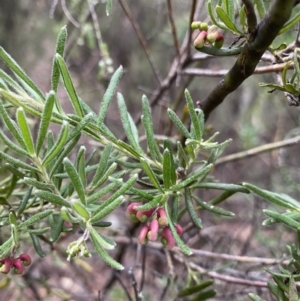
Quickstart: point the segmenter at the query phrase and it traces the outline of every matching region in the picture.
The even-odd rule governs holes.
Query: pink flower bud
[[[162,236],[162,240],[160,241],[170,249],[172,249],[175,245],[175,241],[170,229],[168,228],[170,227],[165,227],[162,232],[161,234]]]
[[[216,31],[213,31],[207,35],[206,40],[210,43],[214,43],[217,39],[219,37],[220,33],[218,30],[214,30]]]
[[[158,208],[157,212],[159,225],[162,226],[167,226],[168,224],[168,222],[165,210],[162,208]]]
[[[139,221],[139,220],[136,216],[137,212],[134,208],[137,206],[143,205],[141,203],[135,202],[133,203],[131,203],[127,208],[127,212],[129,215],[132,221],[133,222],[135,223]]]
[[[0,272],[4,274],[8,274],[12,266],[13,262],[11,258],[5,258],[1,260],[2,265],[3,264],[0,268]]]
[[[144,244],[147,243],[147,236],[149,229],[147,225],[144,225],[141,230],[138,237],[138,241],[140,244]]]
[[[206,40],[207,32],[205,31],[201,31],[197,37],[194,42],[194,47],[197,48],[202,48],[204,45]]]
[[[17,258],[13,260],[13,267],[15,267],[14,272],[16,273],[14,274],[18,274],[20,275],[24,273],[24,267],[21,260],[18,258]]]
[[[149,227],[149,231],[147,235],[147,237],[150,241],[154,241],[157,240],[159,227],[159,224],[157,219],[155,219],[151,221]]]
[[[30,265],[32,261],[30,256],[27,254],[21,254],[19,257],[19,258],[23,263],[24,266],[28,266]]]
[[[216,40],[213,45],[214,47],[219,49],[222,48],[224,42],[224,38],[222,34],[220,34]]]
[[[178,223],[175,227],[178,234],[180,237],[183,233],[183,229],[181,225],[179,224]]]
[[[142,222],[146,222],[149,217],[151,217],[152,213],[153,215],[154,209],[148,209],[150,210],[138,211],[137,210],[136,216],[138,220]]]

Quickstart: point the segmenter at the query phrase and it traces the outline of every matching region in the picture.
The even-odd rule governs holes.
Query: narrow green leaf
[[[139,157],[140,159],[140,154],[136,151],[128,144],[124,142],[121,140],[117,140],[118,147],[119,145],[123,150],[124,152],[124,150],[130,154],[134,157],[138,159]]]
[[[97,240],[97,241],[102,248],[111,250],[114,249],[116,244],[114,242],[113,244],[109,243],[108,242],[108,241],[101,236],[96,230],[95,228],[90,225],[89,224],[88,228],[91,237]]]
[[[106,0],[106,15],[109,16],[111,12],[112,8],[112,0]]]
[[[0,152],[0,159],[1,159],[13,165],[13,166],[21,168],[27,170],[35,172],[39,172],[40,171],[36,168],[28,164],[24,163],[24,162],[14,158],[1,151]]]
[[[198,197],[194,195],[193,196],[193,197],[200,206],[204,209],[213,213],[217,214],[232,217],[236,215],[232,212],[231,212],[219,207],[215,207],[215,205],[203,201]]]
[[[133,175],[128,181],[121,186],[119,190],[118,190],[112,195],[96,209],[93,213],[93,218],[94,220],[94,216],[101,212],[103,208],[109,205],[110,203],[111,202],[116,199],[123,195],[127,190],[131,188],[131,187],[136,181],[138,176],[137,175]]]
[[[38,157],[38,155],[42,147],[44,141],[47,135],[48,128],[50,123],[54,104],[55,100],[55,95],[54,91],[50,91],[48,95],[46,97],[45,105],[43,111],[41,119],[37,138],[36,143],[36,153]]]
[[[63,230],[63,227],[64,221],[60,214],[59,216],[56,217],[54,226],[51,227],[51,231],[49,239],[50,242],[56,242]]]
[[[119,93],[117,93],[118,105],[122,123],[123,128],[130,144],[138,153],[144,153],[139,145],[137,131],[136,127],[132,125],[129,119],[128,112],[123,96]]]
[[[12,142],[11,138],[10,140],[0,129],[0,138],[4,144],[8,146],[9,150],[15,151],[14,152],[27,157],[30,157],[30,155],[25,148],[20,148],[19,146]]]
[[[234,23],[235,23],[235,19],[234,6],[234,1],[232,0],[225,0],[223,1],[224,9],[224,10],[229,19]]]
[[[286,225],[295,229],[296,229],[300,228],[300,223],[282,214],[269,210],[266,209],[262,211],[267,215],[280,222]]]
[[[13,238],[14,244],[16,246],[20,245],[19,244],[19,233],[18,233],[16,225],[12,224],[10,224],[11,230],[11,234]]]
[[[15,74],[21,78],[32,90],[36,92],[43,101],[45,97],[42,92],[27,75],[23,70],[9,54],[1,47],[0,48],[0,56],[1,58]]]
[[[91,239],[93,244],[95,248],[98,253],[107,264],[114,268],[118,270],[123,270],[124,268],[121,264],[117,262],[107,254],[107,253],[102,247],[97,238],[99,237],[98,235],[96,236],[93,235],[93,233],[91,233]]]
[[[28,96],[25,90],[10,76],[5,72],[2,70],[0,70],[0,79],[1,79],[6,83],[12,88],[16,91],[15,92],[25,97]],[[8,90],[8,88],[6,85],[6,89]]]
[[[175,225],[176,223],[177,225],[179,218],[179,205],[180,199],[179,197],[174,197],[172,200],[172,204],[171,219]]]
[[[270,202],[276,205],[280,206],[284,208],[295,210],[295,209],[298,210],[300,206],[296,206],[292,203],[285,200],[283,200],[276,194],[270,191],[261,189],[255,186],[248,183],[242,183],[242,185],[251,191],[265,199]]]
[[[65,46],[67,38],[67,30],[66,26],[63,26],[60,31],[57,38],[55,54],[56,53],[63,57],[64,51]],[[58,87],[60,75],[59,66],[56,59],[54,57],[52,66],[51,83],[51,89],[56,92]]]
[[[116,163],[112,163],[103,175],[98,181],[98,182],[95,183],[93,187],[92,185],[92,191],[97,188],[104,184],[113,173],[116,169],[117,168],[117,164]]]
[[[115,199],[103,202],[92,215],[91,222],[92,223],[97,222],[108,215],[112,212],[123,203],[125,199],[124,200],[123,196],[120,196],[116,198]],[[100,207],[100,211],[99,209]],[[105,204],[107,205],[104,205]]]
[[[90,219],[90,214],[82,203],[75,199],[72,199],[71,201],[71,205],[74,210],[78,215],[81,218],[86,222]]]
[[[217,5],[216,8],[216,12],[218,16],[225,25],[230,30],[234,33],[235,33],[239,34],[244,35],[242,31],[238,28],[237,27],[235,24],[229,17],[225,12],[222,7],[221,7]]]
[[[85,146],[81,145],[79,149],[77,154],[76,161],[75,165],[82,183],[83,183],[84,188],[86,188],[86,183],[87,185],[86,179],[85,162],[85,154],[86,150]]]
[[[231,184],[223,183],[205,182],[201,182],[203,183],[198,183],[194,185],[192,185],[193,188],[197,188],[212,189],[230,191],[235,192],[250,193],[248,189],[247,189],[241,185]]]
[[[147,159],[141,158],[140,161],[142,165],[144,171],[147,175],[152,183],[156,188],[162,192],[164,191],[162,189],[157,178],[152,169],[146,160]]]
[[[91,204],[98,200],[102,197],[108,193],[109,193],[115,188],[119,185],[118,184],[117,182],[113,182],[91,195],[86,199],[87,204]]]
[[[50,178],[52,178],[55,173],[59,167],[60,167],[62,163],[64,158],[68,156],[72,150],[73,150],[80,138],[80,134],[79,134],[76,136],[71,140],[60,154],[54,164],[51,170],[50,174]]]
[[[9,239],[5,241],[1,246],[0,244],[0,257],[1,259],[5,257],[10,253],[12,248],[13,248],[13,237],[10,237]]]
[[[176,191],[188,186],[195,181],[200,182],[205,178],[210,171],[213,165],[211,164],[209,164],[205,166],[196,171],[192,174],[187,177],[187,179],[186,179],[181,182],[177,184],[172,186],[171,189],[172,190]]]
[[[104,149],[101,155],[101,157],[96,171],[92,181],[91,186],[93,186],[97,183],[104,173],[107,168],[108,160],[112,150],[112,145],[110,144],[108,144]]]
[[[38,189],[45,190],[51,190],[49,191],[55,190],[55,186],[53,184],[49,183],[45,183],[43,182],[30,177],[24,177],[23,179],[26,184],[30,186],[33,186]]]
[[[171,170],[172,166],[171,165],[171,158],[170,151],[167,149],[165,149],[163,155],[163,172],[164,186],[166,190],[169,190],[170,186],[171,188],[172,181],[172,177],[171,173],[175,171],[173,171]]]
[[[24,108],[18,108],[16,114],[16,116],[20,130],[28,152],[32,157],[35,153],[33,142],[29,126],[27,122],[25,113],[23,109]]]
[[[193,101],[190,94],[188,90],[186,88],[185,92],[185,96],[191,119],[193,127],[194,127],[195,135],[195,137],[194,138],[199,141],[201,141],[202,138],[201,127],[196,111],[194,107]]]
[[[91,225],[94,227],[109,227],[113,224],[111,222],[101,221],[97,222],[96,222]]]
[[[28,227],[35,223],[40,221],[48,216],[54,212],[54,210],[52,209],[48,209],[34,215],[30,217],[26,220],[22,222],[18,225],[18,229],[21,230],[23,228]]]
[[[151,157],[154,161],[155,160],[161,161],[162,157],[161,153],[160,152],[156,141],[154,135],[153,127],[153,123],[151,113],[151,109],[150,107],[148,98],[144,94],[142,97],[142,108],[143,114],[141,118],[141,120],[145,130],[147,139],[147,143]]]
[[[178,293],[178,297],[183,297],[188,296],[192,294],[196,293],[204,289],[213,284],[214,281],[212,280],[205,280],[207,281],[203,281],[198,284],[194,286],[191,286],[183,289]]]
[[[194,298],[189,301],[199,301],[206,300],[213,297],[217,294],[217,291],[213,289],[211,290],[204,291],[199,294]]]
[[[282,34],[291,28],[300,21],[300,12],[299,12],[287,22],[284,25],[279,32],[278,35],[281,35]]]
[[[63,79],[64,85],[68,94],[73,107],[75,111],[78,116],[82,117],[84,116],[83,111],[81,106],[75,89],[70,75],[66,65],[61,55],[57,53],[55,56],[56,62],[58,63],[59,69]]]
[[[298,298],[298,293],[294,277],[292,276],[290,276],[289,283],[289,289],[288,294],[289,292],[289,301],[296,301],[300,300]]]
[[[83,204],[86,204],[85,193],[83,184],[74,166],[68,158],[64,158],[63,161],[63,163],[65,167],[66,172],[67,172],[72,183],[73,184],[76,191],[80,200]]]
[[[212,23],[220,28],[225,29],[223,30],[227,30],[229,29],[225,26],[226,25],[218,20],[217,19],[215,14],[214,9],[212,5],[212,1],[211,0],[207,0],[209,1],[206,1],[206,9],[210,17]]]
[[[289,61],[289,63],[288,61],[284,67],[283,71],[282,72],[282,79],[283,85],[286,89],[286,84],[288,83],[287,74],[289,67],[291,63],[291,61]]]
[[[64,220],[68,222],[71,222],[72,224],[76,224],[81,222],[83,220],[79,218],[73,216],[67,208],[63,206],[61,209],[61,215]],[[68,206],[69,208],[69,205]]]
[[[114,73],[111,79],[108,87],[103,97],[98,118],[98,126],[102,126],[101,125],[103,122],[105,117],[110,103],[115,92],[117,88],[118,83],[122,75],[123,71],[123,69],[121,65]]]
[[[163,194],[156,195],[153,199],[142,205],[134,207],[138,211],[142,211],[151,209],[157,207],[155,206],[159,206],[163,205],[167,197],[167,196]]]
[[[266,15],[266,9],[264,3],[264,1],[262,0],[254,0],[254,3],[256,7],[258,14],[260,18],[261,21]]]
[[[273,89],[277,89],[277,90],[285,92],[286,91],[285,88],[279,85],[275,84],[263,83],[259,83],[260,88],[261,87],[265,87]]]
[[[22,200],[20,202],[17,214],[17,216],[20,216],[24,211],[25,210],[32,193],[33,187],[32,185],[23,196]]]
[[[168,220],[170,229],[176,243],[181,250],[187,255],[191,255],[193,254],[191,250],[186,246],[179,236],[176,229],[175,228],[170,216],[169,212],[168,203],[166,202],[164,206],[165,212],[166,210],[166,215]]]
[[[240,10],[239,13],[239,18],[240,24],[243,30],[246,30],[247,26],[247,20],[246,16],[245,5],[243,5]]]
[[[300,70],[297,54],[297,47],[294,51],[294,57],[293,55],[294,61],[293,59],[295,71],[298,81],[299,84],[300,82]]]
[[[34,229],[30,229],[26,230],[29,232],[27,233],[38,235],[42,235],[50,231],[51,229],[51,227],[43,227],[45,228]]]
[[[194,207],[193,201],[191,195],[191,193],[189,189],[185,188],[185,199],[186,207],[191,218],[191,219],[195,226],[196,226],[200,229],[202,229],[202,221],[198,215]]]
[[[183,168],[184,168],[188,165],[189,161],[189,160],[185,151],[180,141],[177,141],[177,158],[180,162]]]
[[[184,124],[182,122],[175,112],[169,108],[168,109],[168,115],[169,117],[173,122],[177,128],[184,137],[192,139],[192,137],[191,135]]]
[[[46,256],[45,252],[42,250],[38,236],[34,234],[30,233],[30,234],[35,250],[40,257],[43,258]]]
[[[60,133],[55,144],[48,152],[42,163],[43,166],[47,166],[47,164],[57,157],[57,156],[66,144],[67,139],[68,135],[69,126],[68,122],[64,121],[63,121]]]
[[[82,131],[88,124],[91,120],[93,116],[92,113],[90,113],[88,114],[78,122],[76,126],[69,132],[68,137],[66,141],[66,143],[68,143],[82,132]]]
[[[48,191],[37,190],[35,193],[35,195],[48,202],[52,203],[53,205],[69,207],[70,209],[70,204],[65,199],[60,196]]]
[[[254,301],[265,301],[265,300],[259,297],[259,296],[252,293],[249,293],[248,295],[251,300]]]

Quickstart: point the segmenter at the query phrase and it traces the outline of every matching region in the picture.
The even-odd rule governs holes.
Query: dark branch
[[[291,15],[292,10],[295,4],[295,0],[278,0],[274,1],[265,17],[257,27],[255,31],[251,33],[249,38],[237,60],[233,67],[206,98],[203,103],[203,110],[207,120],[212,111],[219,105],[222,103],[226,96],[238,88],[245,79],[252,75],[262,56],[272,42],[276,37],[283,25],[287,22]]]

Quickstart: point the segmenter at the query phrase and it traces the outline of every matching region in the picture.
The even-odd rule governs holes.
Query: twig
[[[102,47],[102,43],[103,45],[102,39],[100,27],[98,20],[97,15],[95,11],[93,2],[91,0],[87,0],[88,2],[89,8],[92,18],[94,26],[95,33],[98,45],[100,57],[102,58],[103,56]]]
[[[78,28],[80,27],[80,24],[73,18],[71,14],[67,8],[65,0],[61,0],[61,3],[63,11],[66,16],[73,25]]]
[[[133,301],[133,299],[132,299],[130,294],[128,290],[124,284],[118,273],[119,272],[115,272],[115,277],[120,284],[124,290],[127,297],[129,301]]]
[[[132,282],[132,286],[134,290],[135,296],[136,301],[140,301],[141,299],[139,295],[139,291],[137,285],[137,281],[136,281],[132,267],[131,267],[128,272],[128,273],[130,277]]]
[[[205,274],[213,278],[221,280],[227,282],[242,285],[260,287],[267,287],[267,282],[269,279],[264,280],[266,281],[249,280],[231,276],[221,274],[213,271],[209,271],[192,262],[188,262],[187,264],[193,269],[198,271],[203,274]],[[173,257],[178,261],[182,263],[184,260],[180,257],[177,254]]]
[[[190,48],[192,36],[192,30],[190,26],[190,25],[194,20],[197,4],[197,0],[193,0],[191,7],[191,9],[189,19],[189,24],[188,33],[188,38],[186,47],[187,47],[186,51],[187,53],[187,57],[191,56],[190,55],[191,47]],[[200,4],[197,6],[202,6],[203,2],[202,0]]]
[[[246,263],[257,263],[261,264],[270,265],[281,264],[286,265],[290,263],[290,260],[286,260],[270,258],[255,257],[245,256],[240,256],[221,253],[218,253],[202,250],[190,248],[194,255],[195,256],[200,256],[219,259],[224,259],[228,260],[241,262]],[[113,239],[119,244],[129,244],[131,243],[136,244],[138,243],[136,238],[130,238],[122,236],[117,236]],[[146,245],[150,247],[157,249],[161,249],[166,248],[160,243],[151,242]],[[174,247],[171,252],[180,252],[180,249],[178,247]]]
[[[230,161],[230,162],[239,160],[254,156],[255,156],[262,153],[271,151],[275,149],[292,146],[300,142],[300,135],[298,135],[298,136],[277,142],[267,144],[257,147],[244,151],[233,154],[219,158],[214,165],[218,165],[226,163]]]
[[[54,16],[55,10],[58,4],[59,0],[53,0],[50,8],[49,17],[51,20]]]
[[[119,2],[122,8],[130,22],[135,31],[140,42],[146,54],[148,60],[155,76],[159,84],[161,85],[161,81],[162,81],[159,70],[156,65],[152,56],[149,49],[148,44],[139,26],[139,25],[134,18],[125,0],[119,0]]]
[[[195,76],[216,77],[221,77],[226,75],[226,74],[230,71],[226,69],[216,70],[207,69],[195,68],[186,68],[180,73],[183,75]],[[253,73],[254,74],[262,74],[269,73],[278,72],[282,71],[285,67],[287,63],[280,63],[282,64],[269,65],[271,66],[256,67]],[[294,65],[290,63],[289,69],[292,69]]]
[[[176,28],[173,16],[173,12],[171,0],[167,0],[168,14],[170,24],[172,32],[173,41],[174,43],[175,49],[178,59],[180,58],[180,52],[178,40]]]

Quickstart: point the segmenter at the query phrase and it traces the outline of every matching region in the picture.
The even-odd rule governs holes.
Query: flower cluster
[[[27,254],[22,254],[17,258],[7,257],[0,260],[0,272],[4,274],[8,274],[11,268],[12,269],[13,268],[15,274],[17,274],[22,275],[24,272],[24,266],[29,266],[31,263],[31,257]]]
[[[139,222],[144,223],[141,229],[138,238],[138,242],[143,245],[149,241],[155,241],[160,239],[161,243],[171,249],[175,246],[175,241],[170,229],[168,225],[168,221],[165,210],[161,207],[154,209],[137,211],[135,208],[142,205],[141,203],[132,203],[127,207],[127,211],[130,217],[133,222]],[[175,227],[179,236],[183,235],[183,229],[178,223]]]
[[[87,257],[91,257],[91,255],[84,241],[81,239],[78,240],[70,243],[66,252],[68,255],[67,261],[68,260],[69,262],[71,258],[78,257],[83,257],[81,256]]]
[[[194,41],[194,47],[198,48],[202,48],[205,44],[210,44],[216,48],[220,49],[223,45],[224,41],[224,38],[217,26],[213,25],[209,27],[207,23],[199,22],[201,21],[196,21],[191,24],[191,28],[195,30],[199,30],[200,32],[197,37]]]

